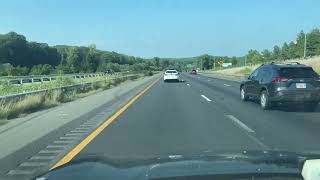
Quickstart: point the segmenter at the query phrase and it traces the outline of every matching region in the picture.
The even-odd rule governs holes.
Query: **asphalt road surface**
[[[160,157],[174,155],[193,155],[205,152],[235,152],[255,150],[274,150],[294,152],[308,152],[319,153],[320,147],[319,139],[320,135],[320,111],[319,107],[315,112],[306,112],[298,108],[294,109],[282,108],[264,111],[254,102],[242,102],[239,96],[239,82],[219,79],[198,75],[183,73],[181,76],[184,82],[166,83],[161,79],[157,82],[139,98],[135,101],[119,116],[81,150],[73,159],[77,159],[91,155],[104,155],[110,158],[134,160],[143,157]],[[87,123],[68,134],[53,132],[58,138],[50,148],[64,148],[63,144],[74,139],[70,136],[80,134],[85,129],[89,129],[91,125],[87,120],[103,112],[110,105],[106,104],[81,119]],[[29,172],[30,168],[42,166],[40,158],[58,158],[53,155],[61,152],[43,150],[41,155],[31,157],[27,163],[20,163],[19,171],[13,170],[8,174],[20,174]],[[1,164],[4,167],[12,164],[12,170],[15,163],[11,160],[32,151],[26,149],[17,152]],[[30,145],[34,148],[46,147],[54,138],[48,139],[43,139],[41,145],[34,143]],[[107,117],[96,117],[95,122],[99,119],[103,122]],[[72,129],[75,123],[67,125]],[[5,167],[3,172],[8,172]],[[76,141],[77,145],[82,141]],[[22,171],[28,167],[28,171]],[[73,149],[66,149],[69,152]],[[59,159],[63,158],[60,154]]]
[[[319,138],[320,117],[319,109],[315,112],[305,112],[301,110],[281,108],[277,110],[262,111],[257,103],[251,102],[241,102],[239,95],[239,83],[197,75],[190,75],[185,73],[181,75],[185,82],[175,83],[164,83],[161,79],[139,99],[83,149],[75,158],[81,157],[91,154],[104,154],[112,158],[132,159],[143,156],[159,156],[196,154],[203,152],[229,152],[249,150],[275,150],[301,152],[319,152],[320,148]]]

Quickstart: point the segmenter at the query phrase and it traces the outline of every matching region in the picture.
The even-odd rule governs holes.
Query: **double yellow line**
[[[154,85],[158,82],[159,79],[157,79],[157,80],[149,85],[143,90],[135,96],[132,98],[121,108],[114,114],[101,125],[96,129],[82,141],[74,148],[60,160],[49,169],[51,170],[67,163],[70,161],[96,137],[98,135],[107,127],[114,121],[125,111],[138,99],[147,91]]]

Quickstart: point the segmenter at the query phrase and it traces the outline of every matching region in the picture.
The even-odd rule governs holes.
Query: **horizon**
[[[293,41],[300,31],[309,32],[313,29],[319,27],[319,23],[316,23],[320,16],[316,7],[320,7],[320,2],[314,0],[302,1],[280,1],[273,0],[266,2],[257,2],[250,0],[239,2],[234,1],[214,2],[204,0],[196,3],[191,1],[151,1],[141,0],[133,2],[126,0],[122,1],[92,2],[80,1],[75,4],[71,2],[57,1],[48,1],[44,2],[38,1],[20,2],[15,0],[4,2],[0,14],[4,19],[0,27],[0,34],[7,33],[11,31],[24,35],[28,41],[34,41],[47,44],[51,46],[60,45],[83,46],[95,44],[97,49],[150,59],[154,57],[169,58],[183,58],[194,57],[206,54],[217,56],[242,57],[251,49],[261,50],[266,49],[271,50],[275,44],[280,46],[285,42]]]

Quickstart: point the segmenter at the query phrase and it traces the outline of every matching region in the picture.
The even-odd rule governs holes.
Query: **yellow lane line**
[[[125,111],[138,99],[155,84],[157,83],[159,79],[157,79],[157,80],[148,86],[138,94],[131,99],[120,109],[107,120],[89,135],[73,149],[49,169],[51,170],[67,163],[70,161],[95,138],[98,135],[108,126],[114,121]]]

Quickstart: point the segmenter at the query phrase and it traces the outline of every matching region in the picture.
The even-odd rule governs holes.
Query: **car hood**
[[[158,156],[126,158],[122,158],[110,157],[105,154],[83,154],[76,159],[65,165],[49,172],[40,177],[46,179],[132,179],[150,179],[187,176],[206,175],[242,174],[280,174],[301,177],[301,171],[304,162],[309,159],[320,159],[320,155],[316,154],[300,154],[288,152],[260,151],[249,151],[221,153],[207,151],[194,155],[184,155],[176,154],[165,156]]]

